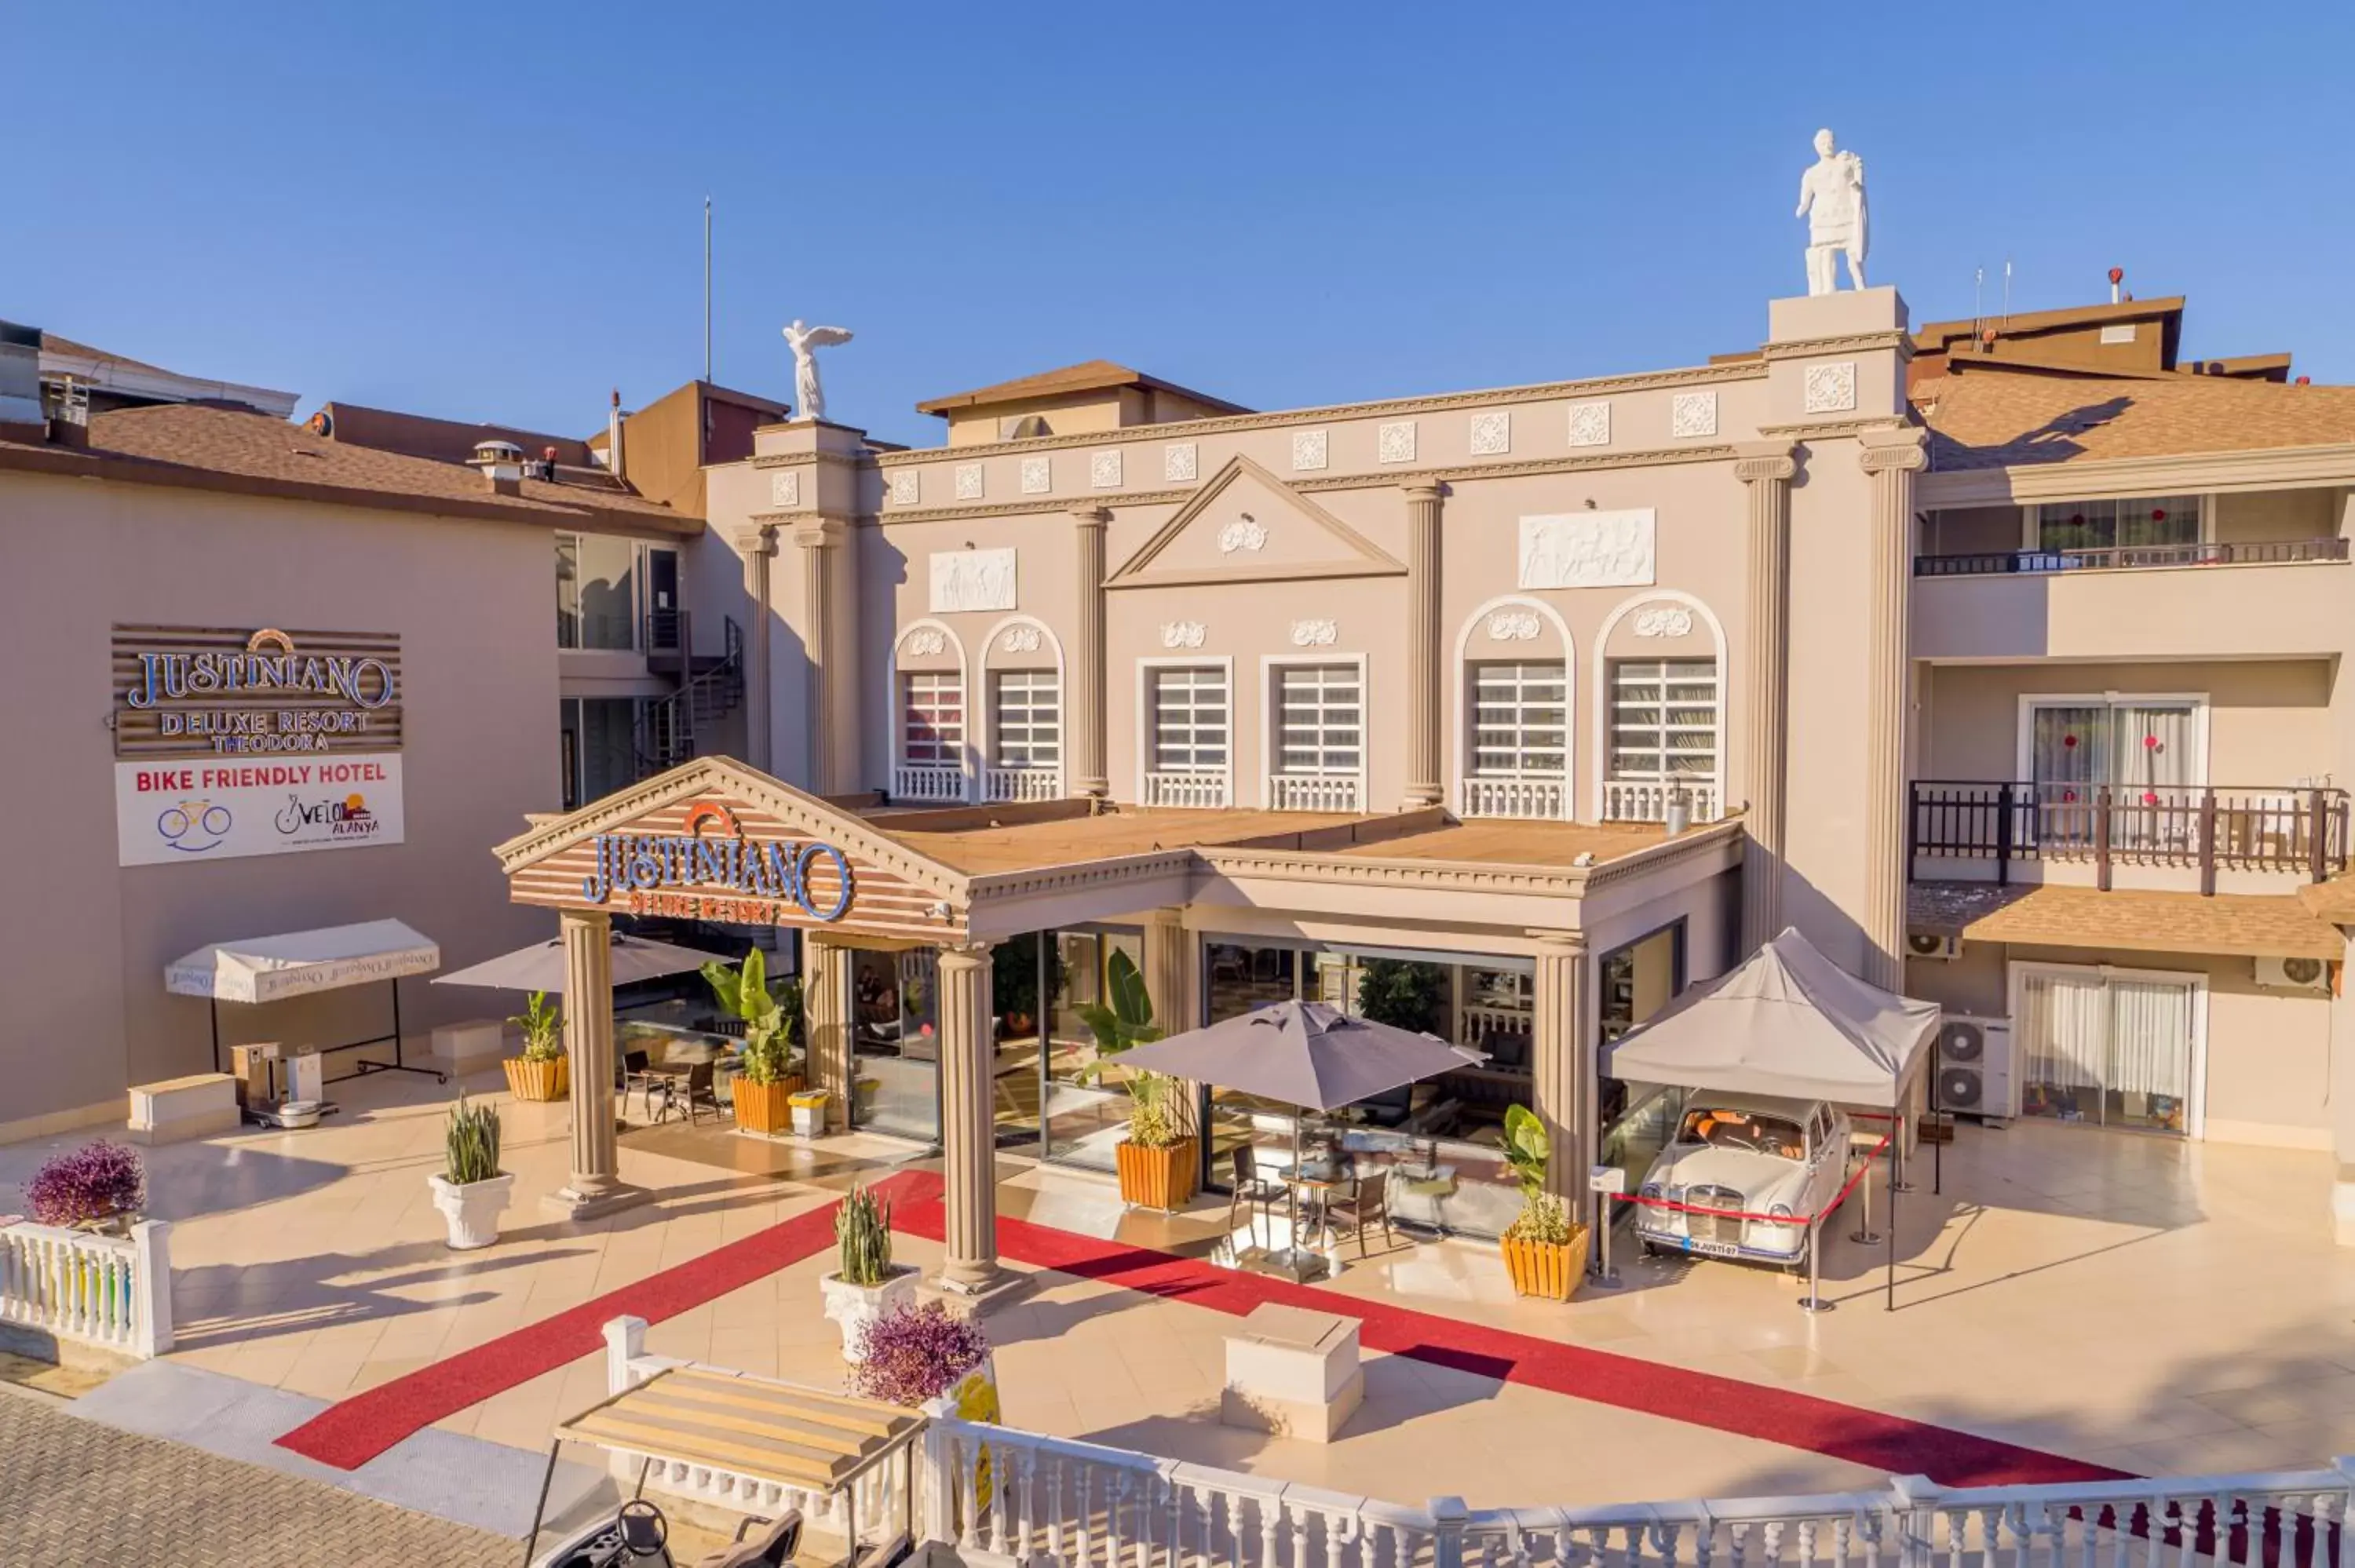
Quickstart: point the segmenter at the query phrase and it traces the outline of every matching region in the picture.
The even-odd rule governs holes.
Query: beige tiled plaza
[[[1620,1259],[1625,1286],[1563,1307],[1514,1300],[1492,1247],[1471,1243],[1398,1246],[1360,1264],[1350,1252],[1333,1291],[1824,1398],[2145,1473],[2312,1465],[2355,1448],[2355,1256],[2329,1245],[2324,1157],[2025,1124],[1964,1130],[1945,1154],[1944,1195],[1930,1192],[1926,1160],[1903,1211],[1896,1312],[1882,1311],[1879,1251],[1842,1243],[1828,1255],[1826,1315],[1802,1313],[1796,1281],[1762,1269]],[[446,1252],[423,1180],[440,1160],[442,1091],[421,1079],[339,1085],[343,1113],[317,1130],[240,1136],[151,1152],[151,1208],[172,1220],[180,1361],[325,1400],[351,1395],[831,1201],[854,1176],[884,1174],[905,1152],[879,1141],[838,1140],[810,1155],[704,1129],[634,1132],[623,1139],[623,1176],[658,1192],[656,1202],[584,1227],[543,1219],[538,1202],[566,1173],[565,1107],[502,1103],[517,1196],[500,1245],[468,1255]],[[1477,1505],[1749,1494],[1862,1484],[1875,1473],[1813,1452],[1396,1357],[1369,1356],[1366,1408],[1329,1448],[1237,1432],[1215,1423],[1227,1314],[1052,1273],[991,1321],[1008,1421],[1021,1426],[1407,1500],[1457,1491]],[[840,1379],[835,1329],[817,1308],[824,1253],[653,1328],[650,1350],[831,1386]],[[1000,1213],[1071,1231],[1196,1254],[1215,1248],[1224,1205],[1175,1220],[1122,1213],[1107,1180],[1005,1160]],[[441,1424],[487,1440],[537,1449],[555,1419],[604,1393],[602,1359],[592,1355],[488,1399]],[[62,1139],[0,1148],[0,1208],[42,1158]],[[901,1256],[929,1265],[938,1249],[903,1238]]]

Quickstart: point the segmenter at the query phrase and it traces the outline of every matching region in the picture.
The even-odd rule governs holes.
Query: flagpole
[[[704,204],[704,378],[708,383],[712,377],[712,335],[711,329],[712,309],[711,277],[712,234],[712,203],[708,195]]]

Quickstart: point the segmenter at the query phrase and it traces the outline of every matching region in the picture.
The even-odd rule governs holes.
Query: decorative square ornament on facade
[[[929,557],[929,604],[932,613],[1007,610],[1018,609],[1018,552],[1014,547],[933,553]]]
[[[1470,450],[1473,455],[1505,455],[1511,450],[1511,413],[1508,410],[1495,410],[1473,414],[1470,424]]]
[[[1611,406],[1607,400],[1572,405],[1568,411],[1568,442],[1573,448],[1609,445],[1611,439]]]
[[[1171,482],[1192,482],[1199,475],[1198,447],[1194,442],[1172,443],[1164,449],[1164,481]]]
[[[1378,429],[1378,461],[1385,464],[1406,463],[1415,461],[1417,453],[1417,427],[1413,420],[1386,422]]]
[[[1328,465],[1328,431],[1321,429],[1295,431],[1292,436],[1291,453],[1291,466],[1295,471],[1324,471]]]
[[[1027,457],[1021,461],[1019,487],[1022,494],[1046,494],[1051,492],[1051,460],[1047,456]]]
[[[921,503],[920,471],[911,467],[894,470],[888,478],[890,504],[896,507],[913,507]]]
[[[1678,393],[1673,397],[1671,408],[1670,436],[1675,439],[1691,439],[1714,437],[1718,429],[1718,402],[1716,391]]]
[[[985,498],[984,465],[977,462],[957,465],[954,476],[954,492],[955,499],[962,501],[978,501]]]
[[[1518,586],[1526,590],[1614,586],[1649,586],[1655,582],[1655,511],[1649,508],[1521,517],[1519,521]]]
[[[780,509],[798,508],[800,502],[800,473],[795,470],[783,470],[773,472],[770,481],[771,501],[773,507]]]
[[[1804,408],[1807,414],[1852,411],[1857,406],[1856,364],[1853,360],[1810,365],[1806,367],[1804,380]]]
[[[1124,482],[1123,452],[1119,448],[1093,451],[1090,455],[1090,486],[1099,489],[1120,488]]]

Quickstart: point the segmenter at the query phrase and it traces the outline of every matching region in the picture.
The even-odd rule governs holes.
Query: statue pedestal
[[[1769,344],[1801,342],[1907,329],[1908,311],[1895,287],[1882,286],[1860,290],[1844,290],[1829,294],[1772,300],[1769,303]]]

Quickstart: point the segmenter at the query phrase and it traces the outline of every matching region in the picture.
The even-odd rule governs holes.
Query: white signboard
[[[930,609],[932,613],[1013,610],[1018,608],[1017,575],[1018,551],[1012,547],[932,553],[929,560]]]
[[[1651,586],[1655,581],[1655,511],[1647,508],[1520,517],[1519,522],[1519,588],[1545,589],[1618,586]]]
[[[126,867],[403,842],[401,758],[398,753],[327,753],[298,758],[153,758],[115,763],[119,864]]]

